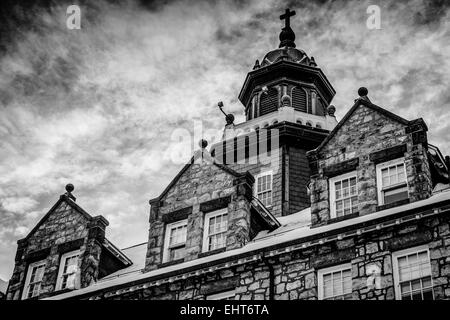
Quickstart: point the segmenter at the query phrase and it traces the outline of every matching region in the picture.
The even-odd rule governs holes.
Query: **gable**
[[[87,227],[88,224],[91,219],[90,215],[73,203],[72,200],[65,198],[67,197],[62,195],[60,199],[39,222],[31,232],[25,238],[29,244],[28,250],[32,251],[51,246],[53,242],[58,241],[66,242],[86,237],[88,232]]]
[[[211,157],[207,151],[199,151],[191,159],[189,163],[185,165],[169,184],[159,197],[150,200],[150,203],[160,200],[162,204],[172,204],[179,203],[173,209],[185,206],[191,206],[195,198],[202,197],[202,201],[207,201],[212,198],[217,198],[227,195],[232,192],[234,179],[243,175],[237,172],[225,165],[217,163],[215,159]],[[218,191],[213,194],[212,191]]]
[[[410,138],[405,129],[410,122],[399,117],[392,117],[389,111],[381,112],[379,107],[362,103],[357,103],[347,114],[328,137],[317,149],[319,159],[325,159],[326,163],[335,163],[337,160],[342,161],[357,157],[362,154],[368,154],[366,151],[370,149],[370,151],[384,149],[397,145],[406,143]]]
[[[174,183],[170,185],[170,188],[165,191],[164,195],[160,198],[162,206],[166,207],[169,206],[168,210],[174,210],[190,206],[196,202],[204,202],[212,199],[226,197],[234,191],[233,182],[237,176],[231,173],[220,165],[213,163],[201,162],[191,164],[179,175]]]
[[[336,134],[341,131],[342,126],[344,126],[348,121],[360,107],[364,107],[369,108],[374,111],[385,116],[385,117],[397,122],[406,126],[416,121],[423,122],[423,120],[421,119],[417,119],[413,121],[409,121],[385,109],[373,104],[369,101],[362,98],[355,100],[355,104],[352,107],[346,114],[343,118],[330,133],[315,150],[315,153],[319,153],[325,146],[329,144]],[[426,129],[426,125],[423,123],[422,124]],[[361,122],[364,124],[364,121]]]

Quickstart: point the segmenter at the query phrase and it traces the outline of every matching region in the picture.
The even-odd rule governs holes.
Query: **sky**
[[[448,1],[284,1],[280,0],[216,1],[22,1],[5,0],[0,17],[0,278],[9,279],[12,273],[17,240],[24,237],[63,194],[66,183],[74,183],[77,203],[92,215],[102,215],[108,219],[107,237],[120,248],[147,241],[149,200],[159,195],[197,147],[197,140],[184,132],[193,133],[194,125],[201,123],[204,129],[219,132],[226,122],[217,107],[217,101],[223,101],[225,110],[236,115],[236,123],[243,121],[243,107],[237,98],[246,75],[267,52],[278,47],[278,36],[283,23],[278,18],[287,6],[298,13],[291,21],[298,47],[314,58],[337,92],[333,100],[338,120],[351,108],[360,86],[368,87],[370,101],[410,120],[422,117],[429,127],[429,142],[439,147],[444,155],[450,154],[450,89],[450,13]],[[69,4],[78,4],[81,10],[81,29],[68,29],[66,11]],[[367,24],[369,4],[380,7],[381,29],[368,29]],[[207,138],[214,142],[216,136],[210,133]]]

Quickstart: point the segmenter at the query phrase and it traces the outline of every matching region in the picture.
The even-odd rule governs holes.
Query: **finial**
[[[201,139],[199,142],[199,146],[203,149],[205,149],[208,145],[208,141],[205,139]]]
[[[330,105],[327,109],[328,115],[332,116],[336,115],[335,114],[336,109],[334,105]]]
[[[364,87],[360,87],[358,90],[358,94],[360,97],[367,96],[368,92],[368,89]]]
[[[72,193],[74,189],[74,185],[70,183],[65,186],[66,194],[64,194],[74,201],[77,199],[72,195]]]
[[[313,56],[311,56],[310,61],[310,66],[316,67],[317,65]]]
[[[370,101],[367,95],[368,95],[368,89],[364,87],[360,87],[358,90],[358,94],[360,97],[360,99],[363,99],[369,102],[370,102]]]
[[[260,68],[260,64],[258,59],[257,61],[256,59],[255,64],[253,68],[253,70]]]
[[[280,47],[291,47],[295,48],[296,46],[294,42],[295,40],[295,34],[291,28],[290,25],[290,17],[294,16],[295,15],[295,11],[290,11],[289,7],[288,9],[285,10],[285,13],[280,16],[280,20],[285,20],[285,26],[282,30],[279,36],[280,42],[279,48]]]

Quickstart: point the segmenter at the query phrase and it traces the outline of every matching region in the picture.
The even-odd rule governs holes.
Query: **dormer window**
[[[185,257],[185,249],[187,233],[187,219],[166,225],[166,233],[165,240],[164,244],[165,248],[163,255],[163,262],[167,262],[182,259]]]
[[[222,248],[226,246],[226,235],[228,224],[228,213],[227,208],[207,213],[205,216],[204,234],[203,245],[203,252],[211,251],[216,250]]]
[[[409,197],[408,193],[408,189],[406,173],[404,158],[394,160],[390,161],[377,165],[377,179],[378,197],[380,205],[384,205],[407,199]]]
[[[77,250],[66,253],[61,256],[61,260],[60,265],[56,286],[56,290],[71,289],[75,289],[79,287],[78,284],[78,263],[80,254],[80,250]]]
[[[23,292],[22,299],[27,299],[35,297],[39,295],[40,293],[45,267],[45,260],[35,262],[29,265]]]
[[[348,173],[329,179],[330,191],[330,208],[331,218],[335,218],[340,217],[354,213],[358,212],[358,197],[357,178],[356,171]]]
[[[268,172],[263,172],[257,175],[255,180],[256,180],[255,196],[262,202],[264,206],[269,207],[272,205],[272,171],[266,171]]]

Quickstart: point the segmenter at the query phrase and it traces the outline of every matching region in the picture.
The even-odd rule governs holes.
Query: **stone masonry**
[[[356,170],[357,178],[359,208],[359,215],[364,215],[372,213],[378,210],[376,175],[376,155],[385,151],[387,157],[398,152],[397,157],[404,157],[405,161],[410,201],[412,202],[430,197],[432,188],[431,175],[426,152],[426,138],[421,140],[415,138],[415,132],[425,132],[427,128],[419,125],[410,125],[402,123],[366,106],[367,102],[359,100],[358,106],[343,125],[339,129],[339,133],[335,135],[317,152],[310,152],[309,156],[314,166],[317,166],[316,171],[311,178],[312,225],[320,225],[326,223],[330,218],[328,179],[333,176]]]
[[[41,288],[42,295],[54,293],[59,268],[61,255],[66,252],[81,249],[81,258],[79,267],[81,271],[80,286],[82,288],[87,286],[97,279],[101,248],[100,249],[108,222],[100,216],[94,218],[81,213],[67,202],[73,201],[63,194],[55,209],[53,208],[48,216],[38,228],[30,233],[27,238],[18,241],[18,248],[15,260],[15,265],[8,293],[8,299],[20,299],[23,288],[28,265],[33,262],[45,259],[46,267]]]

